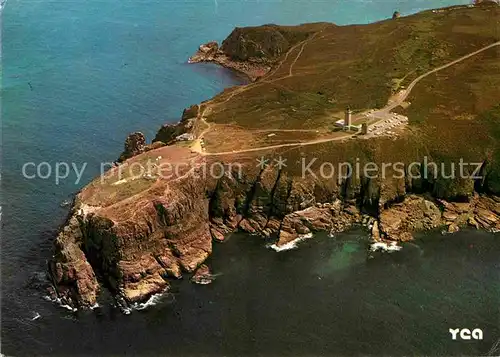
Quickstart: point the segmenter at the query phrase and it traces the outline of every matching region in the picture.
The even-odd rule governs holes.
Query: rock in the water
[[[218,242],[220,242],[224,241],[224,234],[219,231],[216,229],[212,228],[211,230],[211,234],[213,239]]]
[[[200,45],[198,51],[193,56],[189,58],[188,62],[191,63],[203,62],[208,61],[206,62],[214,61],[215,58],[219,50],[219,46],[217,42],[213,41]]]
[[[374,221],[373,224],[371,232],[371,239],[376,242],[381,240],[380,234],[378,221]]]
[[[196,271],[191,280],[194,283],[204,285],[209,284],[215,279],[213,275],[212,275],[208,266],[204,264],[202,264]]]
[[[455,224],[453,223],[449,225],[447,229],[447,233],[449,233],[449,234],[458,232],[461,229]]]

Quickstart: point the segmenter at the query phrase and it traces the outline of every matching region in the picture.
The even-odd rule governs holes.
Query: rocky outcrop
[[[125,141],[123,153],[119,156],[118,162],[122,162],[131,157],[138,155],[142,153],[146,150],[146,140],[144,134],[140,132],[136,132],[128,135]]]
[[[380,229],[384,238],[397,241],[404,241],[412,239],[411,232],[434,229],[440,226],[441,222],[441,213],[438,207],[431,201],[419,196],[409,195],[403,202],[392,205],[389,209],[385,209],[381,211],[379,220],[380,224]]]
[[[164,124],[159,130],[153,140],[153,144],[161,142],[167,145],[170,145],[177,141],[178,137],[184,134],[193,132],[195,128],[196,119],[198,116],[200,109],[200,105],[193,105],[188,108],[184,110],[181,119],[178,123],[172,124]]]
[[[196,153],[182,145],[171,145],[181,138],[194,138],[207,127],[202,120],[205,102],[185,110],[179,123],[163,125],[151,145],[146,145],[144,135],[135,132],[127,138],[119,166],[114,167],[86,187],[77,195],[70,218],[56,239],[54,256],[48,266],[54,287],[53,294],[66,304],[77,307],[89,307],[94,305],[101,289],[107,289],[122,303],[131,304],[168,289],[170,281],[192,275],[193,282],[203,282],[210,274],[208,267],[203,265],[212,252],[213,242],[222,242],[229,233],[240,231],[261,237],[279,248],[318,231],[326,231],[333,235],[361,223],[371,228],[372,239],[381,243],[411,240],[414,232],[439,228],[451,233],[468,226],[495,231],[500,229],[500,199],[487,195],[500,191],[492,189],[494,182],[498,182],[498,167],[487,167],[488,155],[482,152],[473,156],[483,161],[485,180],[459,179],[424,179],[415,174],[433,167],[424,163],[419,169],[406,164],[401,178],[379,180],[367,177],[321,180],[316,175],[305,177],[292,168],[280,170],[272,166],[256,167],[256,153],[235,150],[231,153]],[[215,41],[201,46],[190,62],[214,62],[246,73],[253,78],[258,78],[285,57],[290,62],[285,71],[285,77],[291,73],[292,67],[304,52],[305,40],[316,34],[315,40],[327,37],[336,42],[337,37],[318,34],[330,24],[309,24],[295,27],[267,25],[256,28],[235,29],[220,47]],[[305,145],[298,148],[277,148],[263,152],[272,163],[275,155],[289,155],[289,163],[297,162],[312,152]],[[368,160],[382,160],[386,146],[366,145],[355,150]],[[135,164],[142,165],[149,160],[151,172],[136,176],[126,171]],[[350,160],[356,151],[343,147],[328,159]],[[327,158],[337,144],[329,143],[314,153]],[[424,145],[403,160],[419,160],[420,152],[434,152]],[[217,166],[225,168],[222,175],[206,170]],[[344,31],[359,33],[355,27],[350,26]],[[232,105],[223,109],[234,116]],[[312,69],[317,61],[311,61],[306,68]],[[404,145],[389,149],[405,151]],[[417,145],[410,140],[407,145]]]
[[[198,50],[188,61],[189,63],[208,62],[213,62],[223,66],[246,74],[251,80],[255,80],[265,75],[273,66],[278,61],[279,57],[287,52],[291,47],[299,42],[304,40],[313,33],[318,30],[320,24],[299,25],[291,32],[288,27],[273,25],[267,25],[255,27],[235,28],[227,38],[222,42],[221,46],[215,41],[209,42],[200,46]]]
[[[82,249],[83,238],[80,223],[73,210],[73,214],[55,240],[55,254],[49,264],[49,273],[53,286],[50,293],[54,299],[60,299],[61,303],[70,306],[92,307],[96,302],[100,287],[93,269],[86,257]]]
[[[467,202],[450,202],[424,195],[405,192],[395,200],[386,193],[387,189],[372,180],[353,180],[340,185],[332,185],[318,179],[295,177],[270,166],[262,170],[255,167],[254,157],[222,157],[204,156],[176,146],[166,146],[154,150],[153,155],[169,163],[179,163],[179,169],[168,178],[137,182],[142,191],[120,196],[133,185],[124,187],[108,182],[117,172],[142,159],[141,155],[133,157],[118,167],[109,170],[103,179],[96,180],[78,194],[69,222],[56,239],[54,259],[50,262],[50,273],[58,296],[71,306],[89,307],[95,304],[101,285],[127,303],[141,301],[154,294],[168,289],[170,280],[181,278],[184,273],[193,273],[202,280],[208,272],[202,265],[211,254],[213,241],[223,241],[227,234],[237,231],[248,232],[273,241],[279,247],[306,235],[320,231],[335,233],[345,231],[355,224],[372,222],[372,236],[374,240],[406,241],[412,239],[412,232],[443,227],[451,233],[468,224],[491,230],[500,230],[500,199],[476,194]],[[243,162],[243,167],[228,167],[222,176],[207,175],[205,168],[213,163]],[[374,218],[367,220],[366,212]],[[384,195],[384,200],[376,195]]]
[[[500,231],[500,199],[494,196],[490,197],[486,196],[477,197],[474,201],[473,210],[473,214],[472,218],[477,222],[480,228],[488,230],[492,230],[496,232]]]
[[[201,45],[198,50],[193,56],[189,58],[188,63],[213,62],[224,67],[231,69],[244,74],[253,81],[263,76],[271,69],[271,65],[262,61],[258,62],[244,61],[232,58],[222,50],[216,42],[209,42],[209,43]]]
[[[278,57],[286,52],[294,43],[298,42],[296,38],[292,40],[281,27],[273,25],[255,27],[235,28],[227,38],[222,42],[221,50],[229,57],[234,60],[242,61],[263,62],[269,62],[273,61]],[[303,39],[307,37],[306,33]]]
[[[189,59],[189,63],[208,62],[215,61],[217,56],[223,52],[219,48],[217,41],[212,41],[205,44],[200,45],[198,51]]]
[[[373,242],[377,242],[381,241],[381,237],[380,232],[379,225],[378,221],[374,221],[371,228],[371,239]]]
[[[500,231],[500,199],[495,196],[476,195],[468,202],[458,202],[452,203],[439,200],[443,211],[442,215],[444,224],[448,226],[450,231],[455,231],[460,227],[468,225],[478,229],[483,229],[493,231]]]
[[[459,231],[461,227],[471,226],[477,229],[482,229],[494,232],[500,231],[500,198],[493,196],[489,197],[484,195],[474,194],[472,198],[466,202],[450,202],[440,199],[434,200],[420,196],[414,195],[406,196],[403,202],[394,204],[388,208],[381,211],[379,217],[381,237],[387,239],[397,241],[403,241],[412,240],[412,232],[435,229],[441,227],[445,228],[443,233],[455,233]]]
[[[331,203],[319,203],[314,206],[301,211],[294,212],[289,214],[284,217],[279,233],[277,245],[279,246],[284,245],[298,238],[302,235],[321,231],[325,231],[331,234],[342,232],[347,230],[354,224],[361,222],[361,215],[357,207],[353,205],[344,205],[339,199]]]
[[[206,285],[211,283],[215,278],[211,273],[209,268],[206,264],[202,264],[196,271],[194,275],[192,276],[191,281],[194,283],[202,285]]]
[[[166,145],[163,141],[155,141],[150,144],[146,144],[145,138],[143,134],[139,132],[128,135],[126,139],[124,144],[125,148],[120,157],[116,160],[115,164],[121,163],[132,157],[136,156],[148,151],[154,150]]]

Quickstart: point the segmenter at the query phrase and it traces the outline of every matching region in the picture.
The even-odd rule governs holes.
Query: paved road
[[[404,103],[414,87],[423,79],[432,74],[452,66],[487,50],[500,45],[500,41],[499,41],[466,55],[460,58],[441,66],[429,71],[413,80],[407,88],[406,90],[400,92],[396,95],[396,99],[392,101],[385,107],[372,113],[373,117],[382,119],[389,118],[392,114],[389,112]],[[312,145],[334,141],[344,140],[357,134],[348,134],[345,136],[332,138],[312,140],[305,142],[283,144],[267,146],[255,148],[244,149],[226,152],[208,153],[204,152],[201,154],[208,156],[214,156],[252,152],[277,149],[287,147],[298,147]]]
[[[436,68],[418,77],[413,81],[410,84],[406,89],[398,93],[396,100],[392,102],[385,107],[373,113],[374,117],[384,116],[392,110],[404,103],[408,97],[415,86],[419,82],[423,79],[430,75],[454,65],[476,55],[494,47],[500,46],[500,41],[497,42],[482,48],[478,50],[468,54],[458,59]]]

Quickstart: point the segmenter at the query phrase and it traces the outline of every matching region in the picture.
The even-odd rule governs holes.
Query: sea
[[[198,286],[186,279],[172,283],[171,292],[153,297],[124,314],[105,293],[98,307],[89,311],[71,311],[45,298],[45,271],[56,232],[67,216],[73,195],[99,173],[101,163],[114,161],[120,154],[126,134],[141,130],[150,140],[162,124],[178,121],[184,108],[209,98],[224,89],[247,81],[231,71],[209,64],[186,64],[187,59],[201,43],[224,39],[234,27],[273,23],[282,24],[328,21],[342,25],[377,21],[390,17],[396,9],[404,16],[425,9],[471,2],[453,0],[85,0],[10,0],[2,2],[1,131],[1,353],[6,356],[301,356],[499,355],[494,346],[500,337],[500,238],[494,234],[468,230],[452,236],[443,236],[438,232],[427,233],[392,253],[371,253],[368,249],[368,233],[361,227],[335,237],[319,234],[289,250],[276,252],[258,237],[235,234],[225,243],[216,245],[209,263],[217,277],[213,284]],[[483,339],[452,339],[449,329],[481,329]],[[55,171],[69,167],[66,178],[56,178]]]

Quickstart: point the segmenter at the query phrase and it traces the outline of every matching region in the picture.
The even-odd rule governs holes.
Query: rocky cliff
[[[217,42],[213,41],[201,45],[196,53],[189,59],[188,63],[213,62],[223,66],[246,74],[251,80],[255,80],[265,75],[273,66],[281,55],[285,53],[294,45],[306,39],[320,28],[321,24],[306,24],[301,26],[289,27],[273,25],[267,25],[255,27],[235,28],[227,38],[222,43],[220,47]]]
[[[459,8],[459,15],[452,16],[445,12],[429,12],[388,22],[363,26],[346,26],[341,29],[333,25],[312,24],[291,28],[268,25],[260,28],[236,29],[221,46],[213,42],[202,46],[190,62],[211,61],[244,71],[255,78],[259,76],[253,69],[268,71],[280,57],[283,67],[256,83],[224,92],[214,99],[186,109],[179,123],[162,127],[150,146],[139,132],[130,135],[126,142],[120,163],[85,187],[77,196],[66,224],[55,240],[55,255],[48,265],[54,295],[73,307],[89,307],[95,304],[102,289],[109,290],[122,304],[131,304],[167,289],[171,280],[194,274],[193,281],[209,281],[209,270],[202,264],[211,254],[213,245],[236,231],[248,232],[281,246],[320,230],[335,234],[360,223],[368,227],[374,241],[407,241],[418,231],[436,229],[452,233],[465,226],[500,231],[500,108],[494,70],[485,81],[484,69],[498,64],[495,52],[476,61],[474,66],[460,66],[458,75],[447,73],[445,82],[433,77],[431,84],[418,87],[407,111],[413,126],[398,139],[382,138],[367,140],[356,138],[326,142],[307,136],[332,122],[331,107],[361,99],[357,106],[366,109],[375,94],[386,101],[388,88],[385,74],[399,64],[401,73],[413,73],[414,62],[423,70],[436,66],[432,56],[422,55],[420,40],[429,44],[429,55],[436,48],[435,41],[445,39],[448,51],[442,52],[441,64],[476,50],[476,46],[463,50],[463,36],[451,36],[458,28],[469,33],[469,29],[455,25],[458,18],[468,23],[472,14],[476,27],[484,24],[485,34],[497,25],[497,7]],[[341,179],[340,173],[323,179],[317,166],[311,167],[313,175],[304,175],[293,166],[309,155],[332,162],[348,162],[357,157],[374,163],[404,162],[403,177],[374,179],[364,175]],[[482,162],[481,179],[446,179],[445,172],[436,176],[444,179],[416,179],[410,163],[422,162],[424,155],[446,164],[464,157],[469,162]],[[189,142],[179,141],[190,138],[200,141],[203,135],[213,151],[191,150]],[[269,164],[282,157],[289,163],[288,167],[256,166],[259,155],[265,155]],[[469,40],[481,47],[492,43],[487,35]],[[472,77],[472,82],[458,91],[448,83],[456,77],[455,86]],[[378,54],[381,61],[353,64],[353,59],[370,58]],[[429,24],[436,26],[431,41],[427,39]],[[379,45],[388,47],[373,54],[373,48]],[[334,79],[348,76],[340,82],[323,82]],[[271,146],[280,134],[284,141]],[[469,91],[477,89],[481,95],[469,95]],[[299,142],[288,146],[293,135]],[[367,41],[358,41],[361,32]],[[301,145],[310,139],[314,145]],[[243,143],[246,149],[238,150]]]
[[[89,307],[96,303],[102,285],[127,304],[146,299],[151,295],[168,289],[170,280],[193,274],[211,253],[213,242],[222,242],[229,233],[243,231],[274,241],[281,246],[309,233],[320,231],[326,231],[333,234],[347,230],[354,224],[373,224],[373,240],[410,240],[414,231],[442,228],[446,231],[453,232],[466,225],[493,230],[500,230],[500,199],[475,194],[466,202],[449,202],[424,194],[416,194],[404,191],[399,197],[382,198],[369,180],[347,181],[335,186],[329,181],[295,177],[274,167],[262,169],[255,168],[253,158],[243,156],[207,157],[176,146],[167,146],[131,158],[85,188],[78,194],[68,223],[56,239],[56,253],[50,264],[50,273],[55,286],[54,294],[71,306]],[[158,166],[176,164],[166,172],[125,179],[118,177],[118,171],[143,162],[146,154]],[[227,168],[216,175],[207,175],[206,167]],[[140,191],[131,193],[132,181],[134,186],[140,186]],[[227,164],[232,162],[243,163],[236,168]]]

